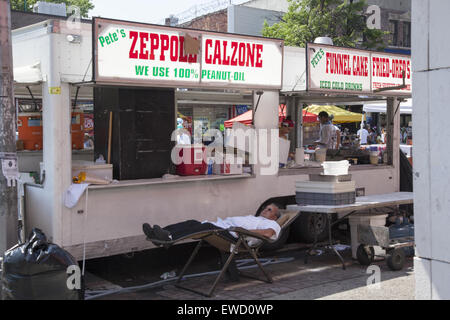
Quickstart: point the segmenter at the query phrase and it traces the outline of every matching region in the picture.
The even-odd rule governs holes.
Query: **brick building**
[[[260,36],[264,22],[265,20],[271,25],[281,21],[283,14],[287,12],[289,4],[287,0],[252,0],[236,5],[230,5],[226,8],[215,11],[193,18],[186,22],[179,24],[179,26],[184,27],[212,31],[227,32]],[[385,43],[386,47],[385,51],[395,53],[410,54],[411,42],[411,0],[367,0],[367,5],[377,5],[380,9],[381,29],[391,33],[385,36]]]
[[[227,9],[223,9],[218,11],[207,14],[196,18],[186,23],[179,25],[182,27],[196,29],[223,32],[227,32],[228,28],[228,20]]]

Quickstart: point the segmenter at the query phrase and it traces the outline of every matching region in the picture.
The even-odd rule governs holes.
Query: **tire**
[[[356,256],[357,254],[357,259],[360,264],[364,266],[369,266],[374,260],[375,253],[374,252],[374,248],[371,246],[365,246],[364,244],[360,244],[357,249]],[[370,250],[369,251],[368,253],[366,249]]]
[[[394,271],[398,271],[402,269],[404,265],[405,261],[405,253],[403,249],[399,248],[400,249],[395,249],[388,253],[387,260],[387,264],[390,269]]]
[[[314,215],[317,215],[317,241],[319,242],[325,240],[328,236],[328,223],[326,214],[322,214],[303,212],[300,215],[292,225],[291,228],[291,232],[295,233],[295,237],[297,241],[308,243],[314,243],[314,234],[315,232],[313,223],[314,219]]]
[[[272,243],[268,243],[264,244],[261,248],[262,251],[275,251],[282,248],[285,244],[286,243],[289,236],[290,230],[289,226],[287,229],[283,231],[283,233],[276,241]]]

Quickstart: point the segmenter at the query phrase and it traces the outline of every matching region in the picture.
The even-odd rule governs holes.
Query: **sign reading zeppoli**
[[[282,80],[282,67],[284,43],[280,40],[208,32],[112,20],[100,18],[94,18],[94,78],[96,82],[105,83],[120,83],[141,85],[170,86],[218,86],[255,88],[280,89]]]
[[[405,88],[393,90],[383,91],[383,95],[411,95],[411,84],[412,76],[410,56],[375,52],[363,50],[344,48],[315,44],[307,44],[308,90],[314,91],[331,92],[360,93],[372,94],[377,89],[392,87],[403,85],[403,72],[405,76]]]

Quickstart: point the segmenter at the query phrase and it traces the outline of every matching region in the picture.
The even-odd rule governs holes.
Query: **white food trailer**
[[[254,117],[254,128],[278,129],[278,105],[284,101],[291,110],[298,110],[303,103],[343,103],[347,101],[384,100],[386,96],[372,94],[371,83],[369,93],[328,92],[324,89],[317,91],[306,84],[310,75],[305,65],[306,49],[285,47],[281,40],[200,31],[101,19],[95,19],[93,23],[70,24],[63,20],[50,20],[12,31],[14,70],[26,70],[21,78],[16,72],[16,97],[28,97],[27,85],[36,99],[42,99],[43,137],[42,160],[34,154],[35,161],[42,162],[46,180],[40,185],[29,183],[25,185],[25,204],[24,209],[26,233],[35,227],[42,229],[52,241],[67,250],[78,259],[102,257],[153,248],[142,232],[142,224],[146,222],[162,226],[188,219],[204,220],[243,214],[254,214],[262,204],[272,199],[286,203],[295,196],[295,181],[308,180],[308,174],[322,172],[320,167],[301,167],[277,170],[271,175],[261,174],[262,164],[255,164],[251,173],[235,175],[205,175],[178,177],[122,180],[106,185],[91,185],[73,208],[69,209],[64,204],[65,193],[72,184],[72,161],[80,157],[80,153],[71,151],[71,101],[76,97],[80,99],[93,99],[93,88],[99,86],[156,87],[189,88],[175,90],[174,110],[184,103],[203,105],[210,104],[243,104],[258,107]],[[143,43],[163,34],[177,36],[179,46],[181,37],[201,38],[199,62],[184,62],[199,78],[138,79],[130,57],[135,51],[129,48]],[[393,122],[392,163],[383,165],[356,165],[349,168],[358,188],[364,188],[366,196],[399,191],[398,134],[399,113],[391,112]],[[255,44],[255,65],[264,61],[264,67],[260,68],[251,65],[223,66],[216,63],[217,70],[229,72],[245,72],[245,79],[209,79],[201,74],[208,66],[205,59],[222,59],[213,51],[225,48],[227,41]],[[140,50],[142,55],[155,53],[157,61],[161,54],[161,48],[150,51]],[[298,131],[296,145],[301,144],[301,125],[297,123]],[[144,38],[134,39],[132,29],[142,33]],[[81,158],[94,160],[94,154],[87,152]],[[143,67],[152,66],[151,61],[139,60]],[[22,154],[18,157],[33,157],[33,153]],[[167,63],[167,68],[181,67]],[[215,49],[214,40],[220,43]],[[204,50],[209,46],[209,56]],[[367,70],[372,70],[368,61]],[[115,47],[118,51],[112,56]]]

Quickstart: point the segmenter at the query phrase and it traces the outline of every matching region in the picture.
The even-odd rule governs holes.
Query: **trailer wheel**
[[[404,265],[405,261],[405,253],[402,248],[398,248],[393,250],[388,253],[387,260],[387,264],[390,269],[394,271],[397,271],[402,269]]]
[[[374,260],[375,255],[373,246],[365,246],[364,244],[360,244],[357,249],[356,256],[357,254],[357,259],[360,264],[364,266],[367,266],[371,264]]]
[[[314,241],[315,230],[314,225],[314,215],[316,215],[317,241],[320,242],[326,239],[328,235],[328,220],[326,214],[321,214],[305,212],[302,212],[298,218],[293,222],[291,232],[295,232],[295,237],[297,241],[302,241],[306,243],[313,243]]]

